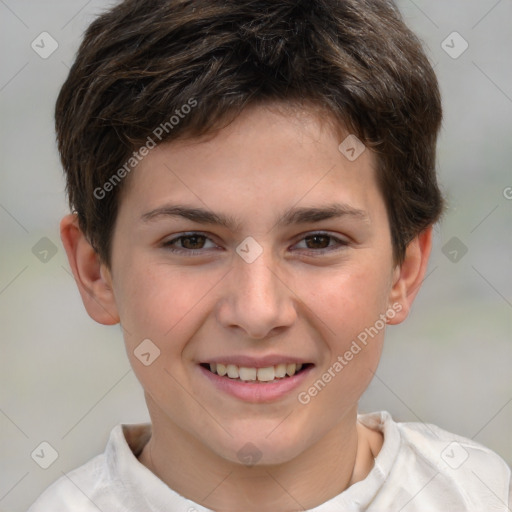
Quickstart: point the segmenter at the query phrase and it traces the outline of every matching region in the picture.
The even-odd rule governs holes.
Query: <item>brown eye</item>
[[[319,234],[305,237],[306,244],[308,249],[324,249],[328,247],[332,237],[325,235]]]
[[[179,238],[181,241],[181,246],[186,249],[199,249],[203,248],[205,243],[206,237],[201,235],[193,235],[191,236],[184,236]]]
[[[162,245],[165,249],[175,253],[179,253],[185,255],[200,255],[210,250],[217,248],[216,244],[206,235],[199,233],[192,233],[188,234],[184,234],[164,242]]]
[[[329,253],[334,253],[343,249],[351,243],[345,240],[326,233],[319,232],[310,234],[302,238],[300,242],[293,247],[307,253],[310,255],[315,255],[320,256]]]

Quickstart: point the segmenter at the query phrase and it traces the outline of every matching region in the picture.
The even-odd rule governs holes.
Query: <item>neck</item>
[[[170,487],[181,495],[207,508],[220,512],[255,512],[263,510],[289,511],[314,508],[337,495],[353,484],[365,478],[373,466],[373,461],[382,444],[381,434],[370,430],[358,423],[355,410],[353,415],[347,415],[346,421],[339,424],[297,457],[283,464],[246,466],[226,460],[174,424],[164,423],[153,417],[153,434],[140,456],[140,461]]]

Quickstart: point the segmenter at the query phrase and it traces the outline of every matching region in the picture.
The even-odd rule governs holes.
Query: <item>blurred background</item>
[[[148,421],[142,392],[125,356],[120,328],[97,325],[86,315],[59,240],[59,220],[68,211],[53,129],[53,107],[60,87],[66,77],[85,27],[111,3],[98,0],[53,0],[49,3],[24,0],[0,0],[0,32],[2,64],[0,83],[1,134],[0,199],[0,336],[0,511],[21,512],[54,480],[102,451],[114,424]],[[375,378],[361,402],[361,411],[389,410],[397,420],[429,422],[489,446],[512,465],[512,142],[512,0],[399,0],[404,17],[425,44],[441,84],[445,115],[438,156],[439,176],[450,207],[438,228],[428,275],[406,324],[389,328],[383,358]]]

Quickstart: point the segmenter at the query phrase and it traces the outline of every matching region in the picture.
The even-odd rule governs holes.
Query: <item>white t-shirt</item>
[[[511,470],[497,454],[473,441],[447,432],[433,425],[418,423],[396,423],[386,411],[357,416],[361,423],[383,433],[384,441],[373,468],[365,479],[354,484],[337,496],[308,512],[498,512],[509,512],[512,506],[511,483]],[[136,457],[150,436],[150,425],[118,425],[113,429],[104,454],[97,456],[84,465],[62,477],[46,491],[27,512],[150,512],[212,512],[202,506],[179,495],[139,462]]]

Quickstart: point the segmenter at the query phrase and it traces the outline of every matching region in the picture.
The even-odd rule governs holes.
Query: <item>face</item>
[[[256,446],[263,463],[278,463],[290,460],[310,447],[329,431],[355,415],[357,403],[378,365],[383,339],[386,312],[397,313],[400,307],[391,300],[395,277],[390,231],[384,200],[377,186],[375,157],[368,149],[352,162],[337,148],[344,139],[311,112],[285,113],[269,108],[255,107],[245,111],[236,121],[212,138],[157,146],[143,159],[126,183],[113,237],[110,281],[117,311],[123,325],[128,357],[145,390],[152,421],[177,429],[206,449],[235,463]]]

